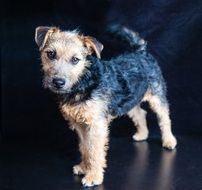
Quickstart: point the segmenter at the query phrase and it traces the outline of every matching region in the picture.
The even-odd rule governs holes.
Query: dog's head
[[[85,71],[85,68],[91,63],[87,60],[87,56],[95,53],[98,58],[100,58],[100,55],[103,48],[103,45],[94,38],[93,37],[80,35],[77,31],[62,31],[58,28],[54,27],[49,27],[41,26],[36,28],[35,35],[35,40],[38,46],[41,53],[42,68],[44,72],[44,87],[48,88],[52,91],[56,93],[67,93],[71,91],[71,87],[78,82]]]

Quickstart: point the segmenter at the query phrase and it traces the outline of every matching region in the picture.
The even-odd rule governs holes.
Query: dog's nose
[[[59,89],[63,87],[65,84],[65,80],[61,78],[54,78],[52,82],[53,82],[54,86]]]

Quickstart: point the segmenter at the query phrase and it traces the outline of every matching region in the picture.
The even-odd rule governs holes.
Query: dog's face
[[[40,50],[41,54],[42,68],[44,72],[44,87],[48,88],[52,91],[59,94],[65,93],[69,93],[73,85],[78,82],[82,75],[84,74],[85,68],[89,63],[86,58],[89,54],[95,53],[98,58],[100,58],[100,54],[104,46],[94,38],[88,36],[84,36],[80,35],[75,31],[62,31],[55,27],[45,27],[41,26],[36,28],[35,36],[35,40]]]

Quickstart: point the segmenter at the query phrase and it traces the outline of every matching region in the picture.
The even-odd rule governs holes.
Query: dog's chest
[[[92,120],[92,114],[90,113],[91,111],[88,106],[84,105],[74,105],[66,104],[61,107],[61,109],[62,113],[65,119],[76,122],[76,123],[83,124],[83,123],[85,124],[89,124]]]
[[[76,123],[81,124],[90,125],[94,122],[93,121],[102,116],[102,115],[105,111],[105,102],[101,100],[89,100],[84,103],[74,104],[64,104],[60,106],[61,111],[65,119],[76,122]]]

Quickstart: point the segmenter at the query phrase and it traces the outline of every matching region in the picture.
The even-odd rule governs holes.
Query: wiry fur
[[[163,146],[172,150],[176,145],[176,140],[171,131],[171,122],[169,116],[169,108],[166,96],[166,86],[160,69],[156,61],[151,54],[146,51],[146,42],[131,30],[119,26],[111,27],[110,32],[117,36],[118,38],[123,39],[128,42],[129,46],[128,51],[119,56],[107,61],[105,60],[100,60],[100,56],[103,46],[94,38],[80,35],[76,32],[63,32],[58,29],[43,27],[36,28],[36,43],[40,46],[43,69],[45,75],[44,82],[46,87],[58,94],[60,101],[60,108],[64,118],[70,121],[71,127],[77,131],[80,141],[79,149],[80,149],[82,161],[79,165],[74,166],[73,170],[75,174],[84,174],[82,181],[83,185],[88,186],[101,184],[103,180],[103,174],[106,163],[105,157],[108,146],[108,128],[109,124],[113,118],[127,113],[137,127],[137,131],[133,138],[138,141],[147,139],[148,135],[148,131],[146,121],[146,112],[140,108],[141,101],[148,101],[152,109],[157,115],[162,135]],[[56,77],[63,78],[66,82],[62,89],[58,89],[53,86],[52,81]],[[46,52],[52,49],[58,53],[54,60],[48,60]],[[70,58],[75,55],[80,58],[79,64],[73,65]],[[44,35],[42,42],[40,34]],[[97,57],[93,56],[93,51]]]

